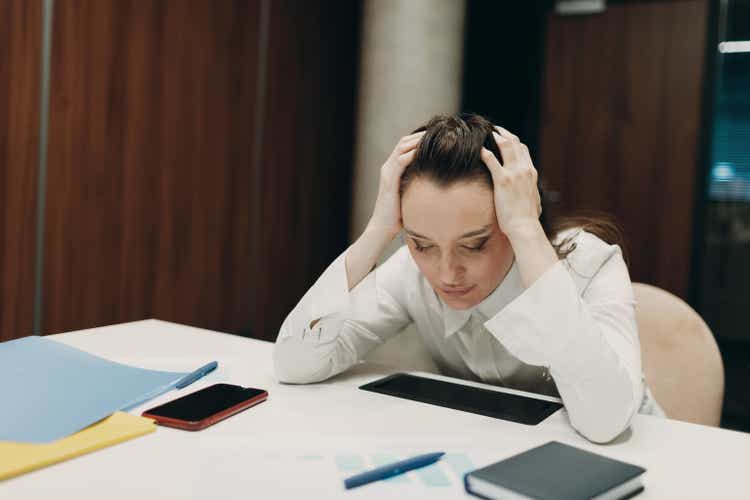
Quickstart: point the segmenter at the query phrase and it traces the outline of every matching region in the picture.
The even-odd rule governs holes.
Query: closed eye
[[[485,246],[489,238],[485,238],[475,245],[464,245],[464,248],[471,251],[478,252],[484,249]]]
[[[434,245],[429,244],[425,245],[419,243],[417,239],[416,239],[412,237],[410,239],[416,251],[420,252],[424,252],[432,248],[433,248]]]

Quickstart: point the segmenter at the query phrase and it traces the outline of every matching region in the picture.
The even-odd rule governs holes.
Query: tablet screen
[[[401,373],[397,373],[364,385],[360,389],[478,414],[528,425],[536,425],[563,406],[559,403],[459,384]]]

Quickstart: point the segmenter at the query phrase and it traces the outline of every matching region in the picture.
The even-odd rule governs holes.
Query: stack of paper
[[[0,480],[2,480],[84,454],[105,447],[149,433],[154,431],[156,426],[152,420],[120,412],[118,412],[104,420],[66,438],[47,444],[0,442]]]
[[[163,393],[175,386],[187,373],[147,370],[112,362],[58,342],[37,336],[31,336],[0,344],[0,396],[4,405],[0,417],[0,441],[43,443],[58,440],[101,420],[119,410],[127,410]]]
[[[0,414],[0,480],[73,457],[151,432],[156,428],[152,420],[119,412],[139,405],[171,389],[191,375],[186,373],[148,370],[112,362],[46,338],[31,336],[0,344],[0,396],[2,403]]]

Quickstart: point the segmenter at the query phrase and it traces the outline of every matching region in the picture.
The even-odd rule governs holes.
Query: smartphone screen
[[[215,384],[167,403],[148,410],[144,413],[192,422],[200,421],[236,405],[267,392],[261,389],[247,388],[230,384]]]

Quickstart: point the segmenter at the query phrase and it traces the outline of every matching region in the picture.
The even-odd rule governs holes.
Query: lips
[[[452,296],[459,296],[464,295],[470,291],[473,290],[474,286],[458,288],[441,288],[441,291],[446,294]]]

